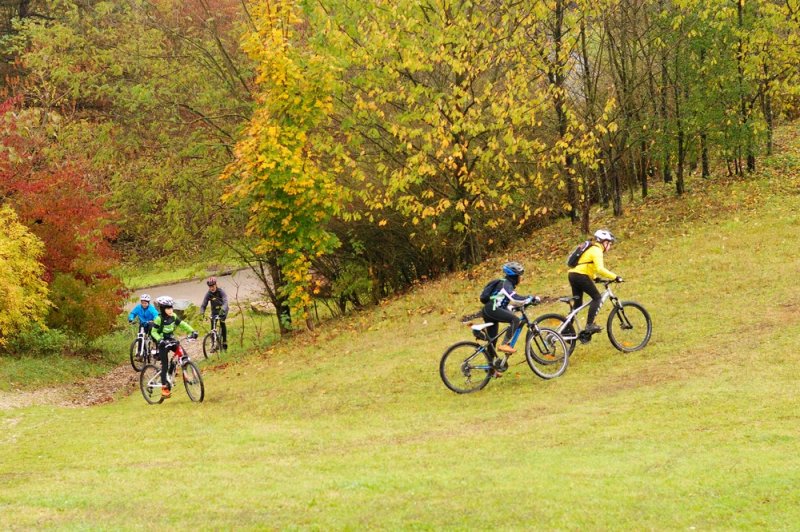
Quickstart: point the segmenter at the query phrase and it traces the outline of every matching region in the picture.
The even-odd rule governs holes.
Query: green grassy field
[[[475,395],[457,396],[443,386],[436,371],[440,355],[449,344],[469,336],[456,317],[475,309],[478,291],[506,259],[522,260],[530,272],[520,290],[554,296],[568,293],[564,258],[581,236],[566,223],[550,228],[471,272],[428,283],[381,306],[320,327],[318,334],[281,342],[266,352],[206,370],[207,400],[192,405],[182,389],[164,405],[147,406],[138,392],[101,407],[85,408],[34,407],[0,412],[0,528],[153,529],[157,528],[360,529],[795,529],[800,521],[800,470],[797,385],[800,371],[800,287],[797,282],[800,223],[800,141],[795,130],[786,130],[768,169],[745,181],[689,182],[688,198],[676,202],[670,190],[656,186],[650,199],[629,205],[626,217],[615,221],[599,210],[595,218],[622,238],[606,259],[609,267],[627,279],[616,294],[645,304],[654,319],[653,340],[643,352],[622,355],[601,335],[577,349],[563,378],[539,381],[522,363]],[[562,310],[558,303],[540,311]]]

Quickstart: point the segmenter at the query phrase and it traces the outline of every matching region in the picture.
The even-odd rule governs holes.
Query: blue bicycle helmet
[[[518,262],[513,261],[505,264],[502,268],[503,273],[508,276],[518,276],[524,274],[524,267]]]

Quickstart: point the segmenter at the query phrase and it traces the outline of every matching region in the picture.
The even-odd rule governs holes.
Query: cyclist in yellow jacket
[[[622,278],[604,267],[603,254],[609,250],[616,239],[608,230],[600,229],[594,233],[595,242],[584,251],[575,267],[569,270],[568,277],[572,290],[573,296],[578,298],[575,309],[583,304],[583,293],[588,294],[592,299],[588,312],[586,332],[593,334],[602,330],[594,321],[599,311],[601,303],[601,295],[593,280],[598,277],[608,279],[614,279],[621,283]]]

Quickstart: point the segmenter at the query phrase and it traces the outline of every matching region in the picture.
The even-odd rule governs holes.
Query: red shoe
[[[167,399],[171,397],[171,389],[165,386],[162,386],[161,393],[161,395],[163,399]]]

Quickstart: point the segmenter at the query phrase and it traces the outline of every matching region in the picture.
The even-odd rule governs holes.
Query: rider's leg
[[[220,327],[222,342],[222,346],[225,351],[227,348],[227,329],[225,319],[227,315],[221,314],[219,318],[220,323]]]
[[[159,353],[159,357],[161,364],[161,374],[162,390],[164,389],[168,390],[171,388],[168,381],[168,363],[169,365],[168,356],[168,350],[166,342],[162,339],[159,343],[158,348]]]
[[[577,297],[577,300],[573,302],[573,306],[570,308],[574,309],[580,307],[583,303],[583,295],[584,291],[581,287],[583,284],[583,280],[588,277],[585,275],[573,272],[568,274],[568,278],[572,291],[573,297]]]
[[[482,311],[482,317],[484,321],[488,323],[490,322],[493,324],[487,328],[486,332],[489,338],[494,338],[497,334],[499,329],[499,325],[497,320],[493,319],[489,314],[490,311],[485,308]]]
[[[570,283],[573,288],[573,294],[578,289],[592,298],[592,302],[590,303],[587,318],[586,331],[592,333],[602,330],[599,326],[595,325],[594,321],[599,311],[602,299],[599,291],[590,277],[586,275],[573,272],[569,274]]]
[[[511,340],[520,323],[520,318],[515,314],[509,310],[500,308],[498,309],[484,308],[484,315],[489,317],[493,323],[509,323],[511,325],[505,335],[505,339],[501,345],[497,347],[498,350],[507,353],[512,353],[516,351],[509,343]],[[492,336],[497,333],[496,327]]]

